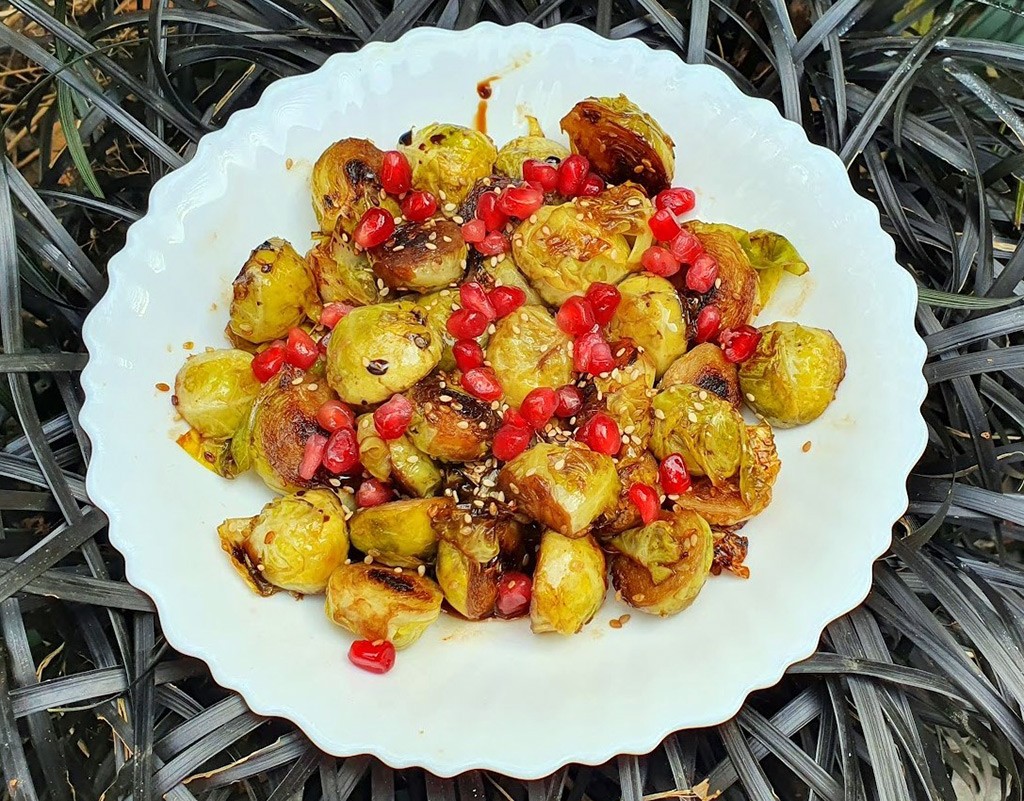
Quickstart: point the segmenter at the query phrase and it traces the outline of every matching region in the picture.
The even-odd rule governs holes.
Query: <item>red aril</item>
[[[582,394],[578,388],[571,384],[566,384],[556,390],[557,402],[555,410],[555,416],[562,418],[571,418],[579,412],[583,404]]]
[[[612,318],[621,300],[621,292],[613,285],[601,282],[594,282],[587,288],[586,297],[590,302],[596,321],[599,325],[606,325]]]
[[[353,309],[351,305],[344,303],[330,303],[323,306],[319,322],[328,328],[331,329]]]
[[[329,400],[324,403],[317,412],[317,421],[322,428],[329,432],[333,432],[342,428],[355,428],[355,417],[350,407],[339,400]]]
[[[366,671],[377,674],[387,673],[394,665],[396,658],[396,651],[394,646],[391,642],[384,640],[375,641],[363,640],[358,640],[353,642],[347,655],[351,663]]]
[[[532,579],[526,574],[519,572],[505,572],[499,579],[497,588],[496,611],[501,618],[513,618],[528,614],[532,595]]]
[[[637,509],[645,526],[657,519],[660,508],[660,500],[657,491],[647,484],[637,483],[631,486],[628,491],[628,496],[630,500]]]
[[[499,399],[503,393],[502,387],[492,369],[487,367],[478,367],[463,373],[460,383],[464,389],[475,397],[489,402]]]
[[[533,159],[529,159],[524,162],[522,170],[524,180],[538,185],[546,192],[552,192],[556,190],[558,186],[558,171],[554,166],[543,161]]]
[[[472,244],[476,244],[482,242],[485,238],[487,234],[486,226],[481,219],[474,219],[462,225],[461,230],[465,242]]]
[[[749,325],[742,325],[735,329],[724,329],[719,336],[719,343],[726,359],[734,363],[740,363],[746,361],[754,352],[761,338],[761,333],[755,328]]]
[[[356,471],[361,468],[359,457],[359,449],[355,431],[351,428],[340,428],[332,433],[328,440],[322,456],[322,464],[328,471],[334,474],[348,474]]]
[[[719,272],[717,260],[705,252],[696,258],[687,271],[685,281],[687,289],[702,294],[706,293],[713,288]]]
[[[596,452],[612,456],[616,455],[621,447],[621,435],[616,421],[604,412],[598,412],[592,416],[577,430],[575,438]]]
[[[681,229],[672,212],[666,209],[662,209],[655,212],[655,214],[648,220],[648,224],[656,240],[666,242],[671,240],[678,234]]]
[[[498,459],[504,461],[510,461],[526,450],[530,443],[532,436],[532,429],[526,427],[505,423],[496,431],[492,446],[493,455]]]
[[[530,391],[525,397],[520,405],[519,413],[535,430],[540,430],[549,422],[555,411],[558,402],[555,390],[549,387],[539,387]]]
[[[709,304],[700,310],[697,317],[695,327],[695,338],[698,343],[704,343],[712,340],[718,335],[721,325],[722,319],[720,311],[717,306],[713,304]]]
[[[479,282],[471,281],[460,286],[460,303],[463,308],[476,312],[486,317],[488,321],[493,321],[496,317],[496,313],[490,301],[486,291]]]
[[[409,193],[404,199],[401,204],[402,213],[405,219],[414,222],[422,222],[428,220],[437,212],[437,201],[433,194],[426,191],[418,190]]]
[[[692,190],[682,187],[672,187],[658,193],[655,198],[655,205],[657,209],[666,209],[677,215],[682,215],[692,210],[695,206],[695,194]]]
[[[391,150],[383,154],[380,176],[381,187],[389,194],[397,196],[409,191],[412,185],[412,169],[405,155],[399,151]]]
[[[503,422],[510,425],[529,430],[531,427],[524,417],[516,410],[510,407],[504,411],[503,418]]]
[[[486,235],[483,241],[475,244],[475,249],[484,256],[496,256],[509,250],[509,242],[506,236],[499,231],[492,231]]]
[[[660,483],[665,493],[669,495],[678,495],[687,491],[691,485],[691,478],[682,455],[678,453],[671,453],[661,463],[659,469]]]
[[[473,339],[483,334],[486,330],[489,323],[488,318],[478,312],[467,309],[457,309],[448,319],[446,323],[447,330],[455,339]]]
[[[319,434],[313,434],[305,441],[303,456],[298,469],[298,474],[301,479],[307,481],[312,479],[321,465],[326,446],[329,438]]]
[[[362,215],[353,232],[353,239],[357,245],[365,249],[371,249],[382,244],[393,235],[395,228],[395,222],[391,213],[385,209],[373,206]]]
[[[393,496],[393,491],[389,485],[375,478],[371,478],[363,481],[358,488],[356,495],[356,502],[358,507],[363,508],[380,505],[391,500]]]
[[[579,194],[590,168],[589,160],[584,156],[577,154],[572,154],[563,160],[558,169],[558,192],[565,197],[575,197]]]
[[[590,332],[578,338],[574,343],[574,367],[576,371],[598,375],[612,370],[615,366],[614,358],[612,354],[610,346],[599,332]]]
[[[285,348],[285,361],[289,364],[304,369],[311,367],[319,356],[319,350],[315,341],[305,331],[296,327],[289,331]]]
[[[684,264],[692,264],[700,255],[704,253],[704,249],[698,237],[690,231],[686,229],[681,229],[679,233],[669,242],[668,247],[671,254],[680,262]]]
[[[641,256],[641,265],[649,272],[655,275],[666,277],[672,276],[679,271],[680,265],[678,261],[665,247],[655,245],[648,248]]]
[[[405,433],[411,420],[413,408],[409,400],[400,394],[395,394],[387,401],[378,407],[373,413],[374,426],[378,434],[385,440],[397,439]]]
[[[525,303],[526,297],[525,291],[518,287],[506,286],[496,286],[488,295],[491,304],[498,318],[502,318],[515,311]]]
[[[504,226],[507,221],[507,216],[498,206],[498,192],[490,191],[481,195],[478,201],[476,215],[479,219],[483,221],[488,231],[500,231]]]
[[[255,377],[262,383],[267,381],[279,372],[285,361],[285,345],[281,342],[275,342],[255,356],[251,363],[251,368]]]
[[[565,300],[556,315],[556,323],[560,329],[571,336],[578,336],[593,330],[596,324],[593,309],[589,301],[582,296],[571,296]]]
[[[527,219],[544,205],[544,194],[543,190],[528,186],[510,186],[505,189],[499,198],[497,206],[500,210],[510,217],[522,220]]]
[[[606,187],[604,180],[599,176],[593,173],[588,173],[579,190],[579,196],[587,197],[599,195]]]
[[[452,349],[454,358],[459,370],[463,372],[467,372],[472,369],[482,366],[485,359],[484,353],[479,343],[473,339],[459,339],[453,344]]]

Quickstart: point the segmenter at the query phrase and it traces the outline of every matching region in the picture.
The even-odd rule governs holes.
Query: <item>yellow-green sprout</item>
[[[486,134],[458,125],[442,123],[434,123],[414,132],[410,144],[402,148],[413,169],[413,183],[416,188],[432,192],[442,205],[448,203],[459,204],[478,180],[491,174],[497,157],[497,151],[493,143]]]
[[[532,632],[537,633],[554,632],[565,635],[576,634],[592,619],[602,604],[607,586],[605,555],[591,536],[569,538],[549,529],[542,536],[533,580],[530,612]]]
[[[380,184],[380,176],[383,154],[373,143],[365,139],[347,138],[334,143],[323,152],[314,165],[311,177],[313,205],[321,231],[329,235],[338,227],[351,234],[363,214],[371,207],[383,206],[396,215],[401,212],[394,200],[384,194]]]
[[[233,297],[230,308],[229,331],[237,337],[248,342],[258,344],[284,337],[290,329],[302,323],[307,314],[318,319],[320,303],[311,271],[307,263],[286,240],[271,238],[252,251],[233,283]]]
[[[432,560],[436,552],[438,537],[435,521],[446,514],[452,502],[448,497],[399,500],[361,509],[350,520],[350,536],[352,545],[375,560],[394,567],[414,567]]]
[[[629,337],[653,360],[658,376],[662,375],[672,362],[686,351],[687,343],[686,323],[679,297],[674,287],[665,278],[647,273],[639,273],[625,278],[618,286],[622,298],[607,328],[608,336],[613,339]]]
[[[514,138],[507,143],[498,151],[495,167],[497,172],[514,179],[521,179],[523,176],[522,167],[527,160],[550,161],[556,164],[569,155],[569,150],[563,145],[545,137],[542,129],[535,117],[527,115],[528,131],[527,135]]]
[[[177,374],[174,389],[174,402],[177,412],[204,438],[222,439],[231,437],[248,414],[261,386],[251,370],[252,355],[237,349],[220,349],[197,354],[188,358]]]
[[[558,327],[553,316],[542,306],[523,306],[517,311],[500,320],[487,346],[486,355],[504,391],[506,402],[517,408],[529,392],[538,386],[559,387],[571,381],[573,376],[573,363],[568,337]]]

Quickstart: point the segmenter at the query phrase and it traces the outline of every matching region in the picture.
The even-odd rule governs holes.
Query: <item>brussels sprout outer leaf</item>
[[[533,633],[555,632],[565,635],[577,633],[592,619],[602,604],[607,586],[605,556],[592,537],[569,538],[548,529],[542,535],[537,564],[534,573],[530,614]]]

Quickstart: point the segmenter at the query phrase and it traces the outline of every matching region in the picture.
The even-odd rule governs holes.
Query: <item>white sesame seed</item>
[[[424,576],[425,575],[426,569],[425,565],[420,564],[417,568],[417,572],[420,577]]]
[[[541,231],[544,236],[550,236],[551,232],[551,230],[547,225],[543,225]]]
[[[701,401],[704,401],[708,399],[708,395],[706,391],[701,389],[698,395],[698,396]]]
[[[370,555],[366,555],[364,559],[364,563],[369,565],[373,563],[373,557]]]
[[[452,219],[455,223],[460,224],[460,225],[464,223],[464,218],[458,215],[454,215]]]
[[[489,324],[487,329],[487,333],[491,335],[495,334],[496,330],[496,327],[494,323],[490,323],[492,324]]]
[[[747,400],[751,402],[755,401],[755,396],[751,393],[746,393],[745,397],[746,397]]]
[[[482,421],[478,423],[478,427],[482,430],[486,430],[487,426],[487,422],[486,421]]]
[[[630,198],[627,202],[628,206],[636,207],[641,205],[642,201],[638,198]]]
[[[536,223],[538,218],[536,214],[531,214],[529,218],[529,222],[532,224]]]
[[[517,335],[521,334],[521,330],[519,326],[513,324],[511,328],[512,328],[512,332]]]
[[[438,195],[441,200],[447,200],[447,196],[444,190],[439,190]]]
[[[457,428],[464,429],[468,429],[470,425],[468,421],[464,420],[460,421],[456,424]]]
[[[339,479],[335,478],[331,478],[327,481],[331,486],[336,487],[336,488],[341,486],[341,482]]]
[[[720,278],[716,278],[714,285],[716,289],[721,288],[722,283],[722,279]]]
[[[583,213],[577,213],[576,216],[576,220],[579,221],[583,221],[585,218]]]
[[[697,423],[698,419],[697,415],[692,411],[687,414],[687,419],[692,423]]]
[[[396,245],[392,250],[392,252],[399,252],[405,249],[405,245]]]
[[[436,251],[437,249],[437,245],[432,242],[429,242],[425,243],[425,248],[432,251]]]
[[[694,408],[698,411],[703,411],[705,407],[702,403],[698,402],[694,402]]]
[[[385,288],[381,289],[379,293],[380,297],[386,297],[390,292],[390,288],[388,287],[383,287]]]
[[[444,211],[449,212],[455,211],[457,207],[456,204],[449,202],[444,205]]]
[[[435,230],[434,232],[430,233],[428,237],[428,241],[432,241],[430,242],[436,241],[437,236],[437,232]]]
[[[453,241],[451,237],[450,237],[446,235],[442,237],[443,241],[447,243],[451,243]]]
[[[303,380],[305,380],[301,377],[295,377],[291,382],[291,384],[296,386],[302,384]]]

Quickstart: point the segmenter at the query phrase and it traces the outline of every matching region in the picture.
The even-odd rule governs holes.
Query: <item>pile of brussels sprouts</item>
[[[548,139],[531,118],[529,132],[498,149],[484,133],[437,122],[405,136],[387,153],[362,138],[332,144],[313,166],[312,199],[320,229],[305,257],[280,238],[257,246],[235,280],[226,334],[233,347],[191,356],[177,375],[173,403],[191,429],[179,442],[201,463],[227,479],[251,469],[279,496],[253,517],[228,519],[218,528],[222,547],[245,582],[257,593],[326,594],[326,615],[358,638],[348,654],[356,665],[380,673],[448,607],[468,620],[529,615],[534,632],[578,633],[603,603],[609,573],[619,599],[640,612],[673,615],[692,603],[710,574],[728,569],[743,576],[746,541],[736,530],[769,504],[780,464],[771,427],[807,424],[825,411],[846,371],[843,351],[831,333],[790,322],[751,326],[786,272],[800,276],[808,267],[784,236],[684,218],[695,208],[694,192],[669,185],[674,171],[674,142],[649,115],[623,97],[584,99],[560,121],[571,148]],[[744,403],[758,419],[751,425],[740,412]]]

